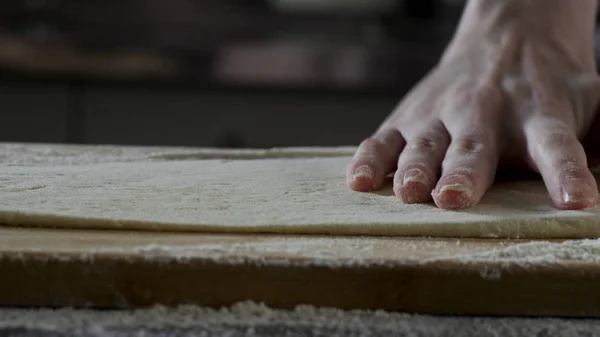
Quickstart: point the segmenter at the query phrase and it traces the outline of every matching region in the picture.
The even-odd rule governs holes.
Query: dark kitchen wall
[[[452,33],[462,6],[461,1],[421,0],[396,1],[392,0],[171,0],[3,0],[0,7],[0,141],[19,142],[54,142],[147,145],[180,145],[218,147],[324,146],[356,144],[376,128],[408,90],[434,65]]]

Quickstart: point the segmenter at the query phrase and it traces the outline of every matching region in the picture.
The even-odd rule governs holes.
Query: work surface
[[[218,235],[28,229],[2,229],[0,233],[0,273],[4,276],[0,292],[0,305],[32,305],[114,307],[125,308],[162,304],[169,305],[192,303],[210,306],[222,306],[248,300],[265,303],[275,308],[289,308],[302,304],[350,309],[381,309],[395,311],[454,314],[547,315],[587,316],[600,314],[597,299],[600,295],[600,265],[597,261],[598,245],[597,241],[574,241],[558,243],[413,238],[350,238],[244,235]]]
[[[362,337],[445,337],[450,336],[473,337],[493,337],[502,336],[519,337],[580,336],[591,337],[600,335],[600,321],[588,319],[522,318],[461,317],[448,317],[356,311],[342,311],[334,309],[320,309],[304,306],[291,310],[273,310],[259,304],[242,303],[229,308],[212,309],[188,306],[174,308],[154,307],[149,309],[126,311],[119,310],[103,311],[61,309],[57,310],[30,310],[16,309],[0,310],[0,334],[4,336],[41,337],[86,336],[112,337],[131,336],[159,337],[182,336],[223,337]]]
[[[4,276],[0,288],[0,304],[15,306],[61,306],[127,308],[164,304],[169,306],[188,303],[216,307],[247,301],[263,302],[274,308],[291,308],[300,304],[343,309],[368,309],[441,314],[600,316],[600,242],[596,240],[537,241],[454,238],[348,236],[184,233],[151,231],[99,230],[3,227],[0,231],[0,273]],[[15,161],[10,156],[19,155],[31,162],[47,160],[48,155],[66,164],[71,160],[95,162],[98,156],[87,156],[87,147],[60,147],[61,156],[34,145],[16,145],[3,153],[4,159]],[[134,160],[138,155],[151,156],[157,149],[106,148],[106,158],[116,161]]]

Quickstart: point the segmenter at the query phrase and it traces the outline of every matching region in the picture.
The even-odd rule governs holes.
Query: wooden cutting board
[[[414,238],[274,236],[264,235],[224,235],[184,233],[32,229],[0,227],[0,304],[26,306],[69,306],[130,308],[157,304],[174,305],[188,303],[219,306],[250,300],[278,308],[289,308],[299,304],[308,304],[346,309],[379,309],[408,312],[446,314],[598,316],[600,311],[600,265],[585,255],[593,251],[594,241],[533,243],[495,240]],[[588,244],[584,251],[570,250]]]

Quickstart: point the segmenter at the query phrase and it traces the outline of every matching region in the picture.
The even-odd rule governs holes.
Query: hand
[[[520,8],[522,15],[506,16],[519,2],[501,1],[491,9],[480,4],[486,1],[477,1],[480,6],[470,5],[455,38],[437,66],[411,91],[371,137],[362,142],[347,170],[348,185],[354,190],[365,192],[380,189],[386,175],[396,170],[393,181],[395,194],[405,203],[424,203],[433,200],[438,207],[446,209],[464,209],[476,205],[493,182],[498,165],[525,165],[541,174],[554,205],[561,209],[580,209],[596,205],[598,192],[595,179],[589,170],[585,151],[580,141],[586,133],[593,135],[600,133],[600,128],[591,129],[600,97],[600,80],[596,72],[593,47],[589,24],[573,24],[571,30],[559,30],[568,26],[567,18],[564,27],[548,28],[549,23],[530,22],[544,19],[543,11],[527,13],[528,8]],[[568,2],[550,2],[536,0],[519,3],[566,6]],[[548,16],[556,15],[555,10],[568,11],[564,8],[549,8]],[[486,18],[468,21],[469,9],[473,17]],[[493,10],[491,14],[483,16],[483,10]],[[513,7],[502,7],[504,3],[511,3]],[[572,32],[581,28],[586,32]],[[558,20],[555,16],[546,19]]]

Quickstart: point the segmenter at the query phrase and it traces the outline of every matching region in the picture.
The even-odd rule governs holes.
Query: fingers
[[[439,208],[456,210],[469,208],[477,204],[491,185],[493,181],[500,155],[498,145],[498,132],[501,126],[500,115],[503,109],[501,92],[490,87],[485,87],[471,95],[464,97],[463,104],[457,104],[453,110],[448,110],[449,114],[445,119],[445,124],[450,134],[452,139],[442,163],[442,174],[432,194],[435,203]]]
[[[597,201],[598,192],[596,182],[594,177],[588,168],[586,156],[583,147],[572,130],[566,124],[547,118],[535,118],[528,121],[525,126],[525,132],[528,152],[532,163],[542,176],[554,205],[560,209],[581,209],[594,206]]]
[[[479,202],[493,181],[498,160],[498,151],[494,140],[491,136],[464,130],[453,137],[442,165],[442,175],[433,192],[434,201],[438,207],[445,209],[463,209],[472,207]]]
[[[353,190],[362,192],[366,192],[380,189],[386,176],[396,168],[397,159],[405,144],[405,142],[399,131],[392,129],[382,129],[372,137],[365,140],[360,144],[351,162],[347,167],[346,176],[348,186]]]
[[[432,125],[431,129],[419,134],[407,141],[407,143],[398,160],[397,170],[394,176],[394,192],[405,204],[422,203],[430,201],[432,197],[431,193],[440,174],[442,161],[450,140],[449,136],[443,125],[438,121],[437,125]]]

